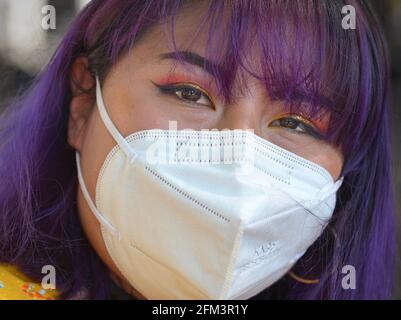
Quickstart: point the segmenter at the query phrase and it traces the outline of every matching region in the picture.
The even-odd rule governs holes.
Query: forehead
[[[323,32],[318,22],[319,16],[306,15],[295,7],[289,13],[279,9],[277,5],[260,9],[251,14],[242,7],[232,8],[222,5],[223,11],[217,11],[216,6],[209,10],[209,1],[189,2],[172,17],[170,16],[149,28],[131,50],[139,68],[168,66],[173,70],[184,67],[191,72],[198,70],[180,60],[161,60],[160,55],[178,50],[194,52],[214,62],[219,68],[214,71],[212,81],[216,81],[217,91],[224,96],[224,102],[231,102],[234,94],[247,93],[248,89],[258,81],[264,86],[265,91],[275,100],[286,101],[296,108],[307,105],[314,105],[314,113],[333,103],[332,99],[339,91],[330,87],[341,72],[331,63],[332,55],[339,55],[339,50],[330,50],[329,45],[336,47],[329,38],[321,38]]]
[[[209,8],[208,1],[192,1],[177,12],[173,17],[166,17],[162,22],[152,25],[144,34],[140,41],[132,48],[141,58],[145,62],[151,62],[158,59],[160,53],[171,52],[176,49],[194,52],[219,64],[228,63],[229,68],[228,54],[236,65],[241,64],[241,68],[249,70],[261,76],[263,72],[262,63],[274,73],[274,69],[282,68],[291,73],[293,69],[300,66],[307,69],[316,54],[317,49],[320,45],[317,40],[316,33],[317,26],[302,28],[303,38],[299,37],[298,30],[300,21],[292,21],[290,16],[286,17],[282,12],[280,18],[264,12],[263,21],[257,21],[256,16],[243,17],[246,21],[239,20],[230,10],[223,6],[224,12],[214,12],[213,8]],[[265,22],[270,23],[263,31],[258,27]],[[246,12],[239,11],[235,13],[246,15]],[[239,23],[244,25],[244,31],[239,27]],[[266,57],[272,65],[266,65]],[[306,22],[308,17],[303,17]]]
[[[134,55],[137,62],[143,66],[147,65],[156,68],[164,65],[170,67],[171,71],[184,68],[188,71],[198,73],[200,68],[194,68],[194,65],[188,64],[185,59],[161,59],[161,56],[167,53],[184,52],[189,52],[194,53],[212,63],[216,66],[214,73],[207,74],[211,81],[224,81],[220,76],[226,73],[227,66],[223,66],[226,60],[226,56],[233,44],[228,36],[230,27],[228,21],[229,16],[225,14],[220,14],[221,18],[216,26],[215,22],[211,21],[208,12],[207,1],[199,1],[194,6],[181,9],[173,18],[167,17],[165,21],[151,26],[144,34],[140,41],[135,44],[131,51]],[[249,69],[261,75],[260,64],[260,48],[252,43],[256,43],[255,37],[249,31],[246,38],[240,41],[248,43],[246,52],[242,52],[243,57],[241,62]],[[249,78],[249,74],[242,69],[244,68],[240,68],[231,76],[226,78],[225,80],[247,78],[246,82],[256,82]],[[245,87],[237,85],[238,88]],[[214,80],[211,78],[217,75]]]
[[[204,18],[207,8],[205,5],[206,2],[200,1],[193,5],[192,11],[185,7],[176,14],[173,20],[171,17],[167,17],[162,21],[153,25],[147,29],[140,41],[135,44],[133,51],[142,56],[143,61],[157,60],[160,54],[174,51],[174,46],[181,50],[192,51],[204,56],[206,55],[206,49],[210,27],[210,23],[207,19],[207,14]]]

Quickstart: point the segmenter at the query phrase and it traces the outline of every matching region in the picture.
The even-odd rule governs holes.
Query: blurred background
[[[0,111],[10,104],[15,96],[24,89],[49,60],[70,22],[76,14],[89,0],[0,0]],[[385,30],[390,51],[392,68],[393,106],[393,124],[394,132],[393,136],[394,154],[394,177],[399,213],[401,209],[401,0],[371,0],[374,6]],[[42,8],[46,5],[52,5],[56,10],[56,29],[43,30],[42,25],[42,19],[46,14],[42,14]],[[395,299],[401,299],[401,271],[397,283],[398,287]]]

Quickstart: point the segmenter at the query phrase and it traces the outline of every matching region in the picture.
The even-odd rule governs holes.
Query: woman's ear
[[[93,109],[94,101],[93,96],[89,93],[95,85],[95,81],[88,67],[88,60],[84,57],[80,57],[74,61],[71,69],[70,82],[72,97],[70,104],[68,128],[68,142],[71,147],[80,152],[82,146],[86,125]]]

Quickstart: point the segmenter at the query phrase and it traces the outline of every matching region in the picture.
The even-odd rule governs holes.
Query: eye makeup
[[[207,81],[204,77],[191,75],[178,72],[173,73],[151,82],[160,86],[180,85],[187,84],[193,85],[207,95],[210,100],[213,101],[212,97],[217,97],[217,91],[211,80]]]
[[[196,84],[185,82],[187,83],[183,83],[168,85],[160,85],[153,83],[163,94],[167,94],[172,96],[182,101],[186,104],[194,105],[199,106],[215,109],[215,106],[211,97],[201,88]],[[191,94],[195,96],[195,101],[192,101],[183,97],[179,96],[180,91],[182,95],[183,92]],[[204,96],[208,103],[202,103],[196,101],[201,100]],[[191,98],[190,96],[186,98]],[[198,95],[195,94],[198,93]]]
[[[317,139],[322,139],[327,129],[327,124],[323,123],[321,120],[316,122],[305,117],[301,115],[292,113],[284,113],[274,117],[269,123],[269,127],[278,127],[282,126],[284,128],[291,130],[295,133],[300,134],[308,134],[313,137]],[[295,130],[299,127],[303,130]],[[276,123],[276,126],[271,124]],[[294,128],[289,128],[292,126]]]
[[[169,95],[180,100],[187,105],[200,107],[204,107],[215,110],[217,108],[213,98],[215,91],[211,82],[205,80],[202,76],[198,76],[177,72],[173,72],[161,78],[151,82],[161,93]],[[207,102],[203,103],[190,100],[192,95],[195,99],[197,98]],[[189,93],[186,98],[183,96]]]
[[[211,80],[207,80],[201,75],[196,75],[188,73],[174,71],[165,76],[160,78],[155,81],[150,81],[164,94],[168,94],[178,99],[180,99],[187,105],[211,108],[215,110],[216,106],[214,97],[217,97],[215,88]],[[302,112],[284,112],[276,116],[270,121],[269,126],[277,128],[280,127],[289,129],[298,134],[306,134],[318,139],[323,139],[328,129],[328,118],[321,118],[311,119]],[[210,103],[205,104],[184,99],[179,96],[178,92],[188,90],[192,88],[201,93]],[[279,122],[280,125],[270,126],[274,122]],[[289,126],[295,127],[292,130]],[[298,123],[298,127],[294,125]]]

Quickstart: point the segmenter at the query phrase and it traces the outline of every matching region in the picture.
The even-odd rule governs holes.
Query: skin
[[[102,85],[104,101],[112,120],[124,137],[136,131],[156,128],[167,129],[169,121],[176,120],[178,124],[178,129],[188,128],[197,129],[253,129],[256,134],[297,154],[324,167],[331,175],[335,181],[339,176],[343,162],[342,156],[338,149],[321,140],[316,139],[309,135],[296,133],[294,129],[276,124],[278,119],[283,118],[283,105],[271,101],[261,86],[255,79],[248,77],[249,90],[236,96],[231,105],[225,105],[214,97],[215,88],[212,77],[201,68],[190,65],[185,69],[181,66],[176,66],[174,73],[170,73],[174,64],[172,59],[159,60],[160,54],[172,51],[167,37],[160,26],[151,29],[135,47],[133,52],[124,56],[111,69]],[[68,135],[68,143],[76,150],[80,152],[83,175],[91,197],[95,200],[95,188],[100,169],[108,153],[116,144],[101,120],[93,95],[83,93],[77,88],[90,89],[96,84],[88,69],[88,60],[83,57],[75,61],[71,70],[71,87],[73,95],[71,102]],[[101,235],[99,223],[91,211],[78,187],[77,201],[81,222],[87,237],[95,250],[110,269],[112,279],[127,292],[140,299],[144,298],[123,277],[109,255]],[[204,56],[205,38],[206,30],[201,30],[195,42],[193,37],[199,13],[195,10],[179,16],[176,22],[176,40],[179,48]],[[181,83],[196,83],[213,100],[212,104],[203,96],[197,105],[189,105],[178,97],[162,94],[154,84],[166,84],[169,75],[174,75],[169,79]],[[327,115],[322,122],[329,120]],[[322,125],[316,121],[315,125]]]

